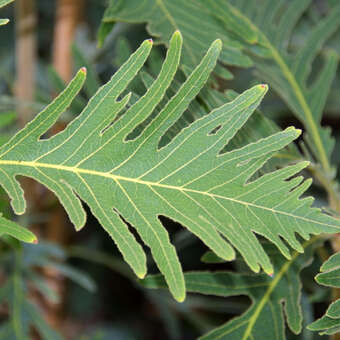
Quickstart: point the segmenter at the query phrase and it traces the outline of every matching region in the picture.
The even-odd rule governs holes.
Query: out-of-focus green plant
[[[115,46],[120,52],[114,61],[117,69],[111,79],[102,86],[99,77],[78,48],[74,47],[75,64],[81,67],[72,81],[66,86],[54,71],[49,71],[55,87],[61,93],[26,126],[0,147],[0,183],[10,197],[13,210],[18,214],[24,213],[26,204],[17,176],[31,177],[55,193],[77,231],[85,226],[86,214],[81,202],[85,202],[101,225],[109,234],[133,272],[141,279],[145,277],[148,265],[154,261],[162,274],[147,277],[140,282],[147,287],[168,287],[175,300],[183,302],[187,291],[210,295],[224,296],[247,295],[253,303],[242,315],[207,333],[205,339],[291,339],[289,331],[307,338],[314,337],[303,324],[301,295],[308,296],[307,290],[302,290],[300,271],[312,262],[314,252],[323,255],[324,234],[338,234],[340,225],[337,213],[340,203],[336,174],[331,158],[334,142],[329,129],[322,126],[321,119],[336,71],[339,55],[336,51],[322,48],[326,41],[339,27],[340,6],[336,3],[329,3],[329,12],[317,22],[302,42],[294,41],[293,28],[305,20],[304,13],[315,16],[310,8],[311,0],[275,0],[161,1],[111,0],[105,13],[99,33],[100,44],[115,27],[115,22],[146,23],[150,34],[167,47],[166,57],[156,52],[151,53],[153,42],[146,39],[132,55],[127,41],[121,38]],[[237,271],[201,272],[184,272],[172,238],[174,233],[167,229],[163,217],[176,221],[185,227],[210,250],[203,258],[204,262],[232,263]],[[258,109],[268,89],[268,85],[242,80],[248,90],[240,94],[227,88],[238,68],[254,68],[256,76],[270,85],[301,124],[303,133],[299,144],[293,144],[302,131],[291,127],[282,130]],[[31,324],[47,338],[57,335],[37,321],[38,309],[24,307],[19,311],[9,297],[9,325],[14,325],[14,336],[27,336]],[[328,194],[329,206],[324,212],[312,206],[313,199],[305,196],[313,181],[297,175],[305,169]],[[336,301],[322,319],[311,324],[308,328],[330,334],[338,331]],[[49,138],[44,136],[64,111],[72,112],[65,130]],[[167,323],[176,323],[157,295],[150,294],[148,299],[156,305]],[[337,264],[332,260],[333,268],[326,262],[317,282],[338,287],[338,282],[322,282],[321,276],[333,277]],[[15,248],[15,272],[23,273],[23,249],[35,249],[26,245]],[[79,278],[72,269],[58,263],[53,263],[61,272]],[[24,241],[28,240],[13,227],[11,232],[2,231]],[[17,287],[24,285],[24,280],[7,280]],[[44,291],[42,281],[37,280],[34,286]],[[150,249],[150,257],[142,243]]]
[[[5,279],[0,288],[0,303],[7,302],[7,308],[8,320],[2,323],[0,327],[0,339],[31,339],[33,329],[39,333],[42,339],[50,340],[53,339],[61,339],[61,336],[46,323],[38,303],[41,296],[47,300],[56,303],[59,297],[55,293],[48,284],[44,275],[45,270],[54,270],[92,292],[95,290],[96,286],[92,279],[81,271],[61,262],[66,258],[65,252],[59,247],[55,245],[43,242],[36,245],[21,244],[13,239],[3,239],[0,251],[1,274]]]

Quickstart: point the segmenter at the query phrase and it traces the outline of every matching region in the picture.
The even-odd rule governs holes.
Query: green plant
[[[61,335],[51,328],[45,321],[39,305],[39,295],[43,296],[46,300],[56,303],[59,298],[49,286],[46,279],[43,274],[45,270],[56,270],[62,275],[70,279],[89,291],[93,292],[96,288],[95,284],[91,278],[81,271],[60,262],[66,258],[66,253],[59,247],[55,245],[43,242],[35,246],[24,244],[22,245],[17,242],[7,241],[6,246],[1,249],[1,256],[0,260],[2,267],[2,275],[7,275],[7,280],[0,288],[0,299],[2,303],[7,301],[8,309],[8,320],[2,323],[0,329],[0,338],[5,339],[29,339],[31,332],[31,327],[35,328],[43,339],[61,339]],[[29,296],[35,296],[35,300],[30,301]],[[32,293],[31,286],[35,287]]]
[[[25,213],[26,202],[17,176],[31,177],[53,192],[64,207],[77,231],[85,226],[86,214],[81,201],[88,205],[92,213],[111,237],[125,260],[146,288],[168,288],[176,301],[183,302],[187,292],[221,296],[247,295],[253,303],[242,315],[207,333],[203,339],[283,339],[295,337],[285,329],[285,318],[291,333],[300,334],[303,328],[333,334],[339,330],[338,300],[329,307],[325,316],[309,325],[303,324],[300,271],[312,263],[314,253],[321,254],[326,239],[335,238],[340,229],[340,201],[335,167],[330,159],[335,144],[329,129],[321,126],[321,118],[336,71],[339,56],[336,51],[321,48],[339,26],[340,5],[330,5],[329,14],[320,20],[302,45],[295,46],[290,34],[311,4],[311,0],[273,1],[219,0],[215,1],[125,0],[111,0],[105,13],[98,40],[102,43],[117,21],[134,23],[147,22],[149,33],[168,47],[164,63],[159,63],[160,55],[152,55],[148,67],[144,66],[152,50],[153,40],[145,40],[114,74],[110,80],[96,91],[99,81],[93,72],[85,87],[86,94],[91,98],[85,107],[82,101],[74,102],[85,82],[86,69],[82,68],[62,92],[28,124],[0,147],[0,184],[10,197],[14,213]],[[290,127],[283,130],[257,109],[269,88],[264,84],[256,85],[241,94],[221,90],[221,82],[234,76],[224,65],[255,69],[256,76],[270,85],[304,127],[300,145],[292,143],[303,131]],[[202,262],[217,263],[233,262],[235,271],[204,272],[200,271],[184,272],[169,233],[161,222],[160,215],[182,224],[211,250],[202,257]],[[340,259],[337,253],[321,267],[322,273],[317,276],[317,283],[335,287],[340,287],[336,274]],[[49,138],[41,138],[72,104],[71,111],[83,106],[82,112],[68,124],[64,130]],[[312,184],[312,178],[328,193],[329,207],[324,211],[312,206],[313,199],[305,194]],[[11,229],[0,226],[0,235],[8,234],[24,241],[35,241],[33,234],[5,219]],[[140,241],[150,248],[151,255],[162,274],[147,276],[147,253]],[[75,49],[76,60],[86,65],[86,59]],[[306,180],[299,173],[306,169],[311,177]],[[64,84],[54,75],[59,88]],[[320,49],[326,62],[320,62]],[[201,32],[198,39],[194,32]]]
[[[36,243],[37,239],[35,235],[30,231],[24,228],[23,228],[13,221],[9,220],[3,216],[0,211],[0,237],[4,235],[9,235],[18,239],[24,242],[32,243]],[[4,128],[4,127],[8,126],[13,118],[13,114],[9,112],[7,113],[2,113],[0,117],[0,128]],[[0,8],[1,8],[15,0],[0,0]],[[0,19],[0,26],[7,24],[10,21],[7,19]],[[3,144],[8,138],[6,134],[2,134],[1,144]]]

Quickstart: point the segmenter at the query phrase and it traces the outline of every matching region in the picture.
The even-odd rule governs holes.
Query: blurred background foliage
[[[32,202],[28,213],[19,218],[12,216],[6,195],[0,191],[0,207],[5,216],[15,219],[22,225],[30,228],[38,235],[39,245],[21,244],[7,237],[0,240],[0,339],[80,339],[84,340],[129,339],[193,339],[246,310],[251,301],[246,297],[221,298],[190,294],[183,304],[176,303],[166,291],[149,290],[139,285],[107,235],[88,211],[87,226],[76,234],[54,197],[36,183],[24,182],[29,189],[28,202]],[[87,66],[88,77],[82,93],[63,116],[57,127],[50,134],[56,133],[85,106],[87,101],[127,58],[143,40],[150,37],[143,24],[116,23],[102,47],[98,48],[97,34],[107,2],[102,0],[16,0],[14,4],[2,9],[1,17],[9,17],[10,23],[1,29],[0,68],[0,144],[4,142],[64,88],[65,84],[80,67]],[[205,246],[179,225],[165,218],[160,218],[173,236],[172,241],[176,246],[184,270],[211,269],[241,269],[247,271],[240,260],[227,264],[204,264],[199,260],[206,250]],[[323,314],[330,298],[328,289],[317,285],[313,279],[323,261],[317,253],[316,260],[303,273],[304,292],[302,298],[306,324]],[[332,126],[336,142],[333,164],[340,165],[340,89],[340,72],[338,72],[327,101],[322,124]],[[339,0],[315,0],[297,26],[291,43],[295,50],[303,44],[307,31]],[[262,112],[281,127],[301,125],[274,92],[270,91],[261,107]],[[136,98],[144,93],[149,77],[157,76],[165,50],[164,45],[156,45],[143,73],[131,86]],[[240,92],[257,82],[251,68],[243,69],[232,66],[233,79],[219,80],[219,88],[210,91],[233,89]],[[169,137],[195,118],[205,105],[199,99],[188,111],[185,118],[171,133]],[[321,54],[334,47],[340,54],[340,35],[338,31],[329,40]],[[311,190],[319,206],[325,205],[326,195],[316,184]],[[299,336],[287,334],[287,339],[326,339],[306,330]],[[149,263],[150,272],[157,272],[150,256]],[[330,245],[326,244],[324,257],[331,252]],[[295,153],[299,159],[299,151],[294,149]],[[316,60],[314,67],[321,67]]]

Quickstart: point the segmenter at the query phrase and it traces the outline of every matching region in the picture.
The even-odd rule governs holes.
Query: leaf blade
[[[280,238],[284,239],[291,248],[302,252],[301,242],[296,239],[296,233],[308,240],[311,234],[339,231],[340,225],[338,221],[311,207],[312,199],[299,199],[310,185],[310,181],[303,182],[301,177],[292,178],[308,164],[304,162],[269,173],[254,180],[249,180],[274,154],[299,136],[300,132],[292,127],[238,148],[225,151],[225,146],[241,128],[260,103],[267,90],[266,85],[257,85],[196,121],[181,131],[165,145],[160,146],[161,139],[176,122],[201,90],[215,66],[221,50],[221,43],[218,39],[211,46],[202,60],[170,99],[164,100],[179,64],[181,45],[181,34],[175,31],[170,43],[170,48],[158,78],[149,87],[145,94],[121,114],[131,97],[123,93],[143,65],[151,50],[151,41],[145,41],[115,74],[107,84],[100,88],[81,113],[60,133],[48,139],[38,139],[44,131],[39,125],[40,114],[1,149],[0,168],[5,174],[0,180],[14,200],[11,205],[16,207],[17,201],[25,203],[21,189],[15,180],[18,175],[28,176],[42,183],[55,193],[65,208],[77,230],[84,226],[85,216],[80,199],[86,203],[117,245],[124,258],[140,278],[146,274],[145,251],[128,228],[134,227],[144,244],[149,247],[157,265],[165,277],[172,293],[178,301],[184,301],[186,289],[181,265],[168,233],[159,221],[159,216],[166,216],[183,224],[223,259],[232,260],[237,249],[252,270],[258,272],[261,268],[270,275],[274,268],[257,237],[260,234],[275,244],[286,257],[290,258],[289,250]],[[43,121],[44,128],[49,128],[66,104]],[[129,138],[138,126],[144,127],[139,135]],[[153,110],[162,102],[162,108],[153,116]],[[271,195],[260,195],[268,191]]]
[[[14,222],[7,219],[2,216],[0,216],[0,237],[4,235],[9,235],[21,241],[29,243],[37,243],[38,241],[36,236],[30,231],[29,230],[22,227]]]

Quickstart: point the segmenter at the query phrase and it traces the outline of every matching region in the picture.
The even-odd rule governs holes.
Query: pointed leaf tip
[[[297,129],[294,127],[290,127],[286,130],[291,130],[295,132],[296,137],[298,137],[302,134],[302,130],[301,129]]]
[[[143,279],[145,278],[146,274],[146,272],[137,273],[136,271],[136,273],[137,277],[142,280]]]
[[[302,162],[298,162],[300,163],[302,168],[304,168],[308,167],[311,163],[310,161],[300,161]],[[309,182],[312,181],[314,180],[312,178],[309,178],[305,180]]]
[[[186,297],[185,294],[183,296],[175,297],[176,301],[180,303],[183,303],[184,302]]]
[[[176,30],[173,35],[172,38],[176,37],[181,39],[182,41],[183,38],[181,32],[178,30]]]
[[[38,244],[39,242],[37,238],[36,238],[31,242],[34,244]]]
[[[301,135],[302,131],[301,129],[297,129],[294,127],[292,126],[287,127],[285,130],[282,131],[285,133],[289,133],[294,135],[295,139],[299,137]]]
[[[147,39],[147,43],[148,42],[151,44],[153,44],[153,39],[149,38],[151,39]]]
[[[86,67],[81,67],[80,71],[86,75],[87,74],[87,70]]]
[[[221,39],[217,39],[213,42],[213,46],[216,46],[220,51],[222,48],[222,43]]]

